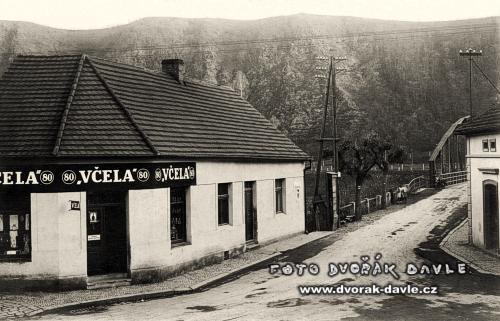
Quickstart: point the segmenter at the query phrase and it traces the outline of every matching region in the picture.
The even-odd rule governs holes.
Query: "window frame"
[[[216,191],[217,199],[216,197],[217,205],[217,226],[223,226],[232,225],[232,221],[231,219],[232,213],[231,209],[232,197],[231,193],[232,187],[232,183],[219,183],[217,184],[216,185]],[[226,201],[225,202],[227,207],[226,216],[227,214],[227,221],[228,222],[224,221],[221,222],[221,208],[222,210],[221,203],[221,199]],[[227,189],[226,193],[222,194],[221,195],[220,187],[225,186],[228,188]]]
[[[494,139],[489,139],[489,151],[492,152],[496,152],[497,148],[496,147],[496,138]],[[494,146],[492,144],[493,142]]]
[[[286,212],[286,179],[284,178],[279,178],[274,180],[274,204],[275,214],[285,214]],[[281,206],[279,209],[279,203],[278,199],[281,199]],[[279,186],[278,188],[278,182],[280,182]]]
[[[14,196],[20,194],[23,196],[16,197],[12,197],[12,194],[6,193],[0,193],[0,207],[1,225],[0,240],[5,240],[9,240],[6,242],[11,242],[11,231],[17,231],[16,240],[24,238],[27,234],[28,238],[28,253],[6,254],[9,251],[15,251],[12,247],[7,248],[5,247],[5,255],[3,251],[4,246],[0,246],[2,249],[2,253],[0,253],[0,262],[32,262],[32,224],[31,201],[31,194],[22,192],[14,192]],[[17,223],[16,230],[10,230],[10,221],[13,216],[17,216]],[[16,244],[15,252],[19,252],[21,247],[19,244]],[[22,225],[20,223],[20,216],[24,217]],[[11,202],[2,202],[3,199],[7,199]],[[22,246],[26,249],[26,243]],[[5,195],[11,195],[6,197]],[[12,201],[14,199],[17,201]],[[5,241],[1,243],[6,243]]]
[[[482,139],[482,150],[483,152],[487,152],[491,151],[489,149],[489,140],[487,139]]]
[[[188,187],[171,187],[169,194],[169,202],[170,220],[169,224],[170,228],[170,240],[172,248],[190,244],[188,238],[188,205],[187,207],[188,199]],[[173,226],[172,222],[173,216],[173,206],[184,204],[183,212],[184,218],[184,227],[183,225],[184,238],[172,239],[172,232]],[[183,201],[179,201],[173,202],[173,198],[174,192],[182,190],[184,194]]]

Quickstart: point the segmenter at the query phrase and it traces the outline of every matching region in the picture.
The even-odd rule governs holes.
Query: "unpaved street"
[[[135,303],[120,304],[79,311],[71,311],[39,317],[44,320],[452,320],[500,320],[499,278],[472,272],[465,275],[409,276],[404,273],[406,264],[412,262],[418,264],[436,262],[456,263],[436,247],[444,230],[456,221],[466,202],[466,186],[462,184],[444,190],[395,212],[386,215],[373,223],[346,234],[339,240],[334,235],[285,254],[279,262],[316,263],[322,270],[318,275],[288,276],[279,274],[270,275],[265,265],[225,283],[195,294]],[[323,285],[343,284],[348,285],[369,285],[373,283],[384,285],[389,282],[393,284],[434,285],[439,287],[439,295],[299,295],[297,286],[306,284]],[[395,263],[401,278],[396,281],[391,275],[363,276],[347,274],[329,277],[326,272],[329,263],[360,262],[360,256],[368,255],[372,258],[377,253],[383,254],[380,262]]]

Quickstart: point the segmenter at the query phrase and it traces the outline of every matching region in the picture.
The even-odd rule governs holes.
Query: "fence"
[[[408,193],[413,193],[424,187],[428,187],[428,179],[427,177],[422,175],[423,176],[419,176],[413,179],[407,184],[405,184],[408,188]]]
[[[460,183],[467,181],[467,171],[457,171],[459,172],[444,173],[440,174],[437,178],[445,182],[446,185],[452,185]]]
[[[377,195],[372,198],[366,198],[360,201],[360,206],[361,214],[364,215],[374,211],[382,208],[382,195]],[[339,216],[342,221],[352,221],[354,217],[356,208],[356,202],[349,202],[339,208]],[[404,185],[408,187],[408,193],[415,193],[422,188],[428,187],[428,178],[422,175],[417,177],[413,179],[407,184]],[[387,191],[385,196],[386,202],[385,201],[386,206],[390,206],[392,203],[396,202],[395,193],[395,187],[388,192]]]
[[[372,198],[367,198],[360,201],[361,210],[362,215],[367,214],[382,207],[382,195],[377,195]],[[340,218],[350,220],[354,217],[356,206],[356,202],[349,202],[349,203],[339,208],[340,213]],[[386,192],[386,205],[390,204],[392,199],[391,192]]]
[[[410,164],[389,164],[389,170],[392,171],[425,171],[429,170],[429,165],[426,163],[420,163],[422,164],[416,163],[412,163]]]
[[[389,164],[389,170],[392,171],[428,171],[430,166],[426,163],[416,163],[414,164]],[[323,160],[321,166],[321,170],[324,171],[333,171],[333,166],[330,160]],[[316,171],[317,163],[316,161],[312,161],[311,164],[311,171]],[[373,167],[375,171],[380,170],[376,167]]]

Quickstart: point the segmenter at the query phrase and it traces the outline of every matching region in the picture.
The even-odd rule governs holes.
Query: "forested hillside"
[[[159,69],[161,59],[175,57],[184,59],[188,77],[235,88],[269,119],[308,152],[315,155],[322,106],[324,101],[325,81],[314,77],[319,71],[314,68],[322,64],[314,58],[327,55],[346,56],[347,60],[340,65],[349,69],[338,76],[337,83],[339,90],[339,122],[341,136],[357,136],[362,132],[372,130],[418,154],[424,155],[433,148],[448,125],[459,117],[468,114],[468,62],[457,54],[460,49],[471,47],[483,50],[483,56],[477,59],[478,64],[495,84],[499,78],[499,36],[500,18],[489,18],[460,21],[424,23],[387,21],[348,17],[339,17],[308,15],[296,15],[251,21],[239,21],[216,19],[148,18],[125,25],[104,29],[85,31],[60,30],[25,22],[0,21],[0,74],[15,54],[59,54],[84,52],[88,54],[138,65],[151,69]],[[478,71],[474,69],[473,82],[474,109],[479,113],[499,102],[496,92]]]

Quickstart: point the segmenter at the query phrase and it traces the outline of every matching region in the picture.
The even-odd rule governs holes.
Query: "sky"
[[[394,20],[423,21],[453,20],[493,16],[500,16],[500,0],[340,0],[0,0],[0,20],[14,20],[27,21],[58,28],[69,29],[90,29],[103,28],[128,23],[141,18],[150,17],[225,18],[229,19],[248,20],[301,13],[363,17]]]

